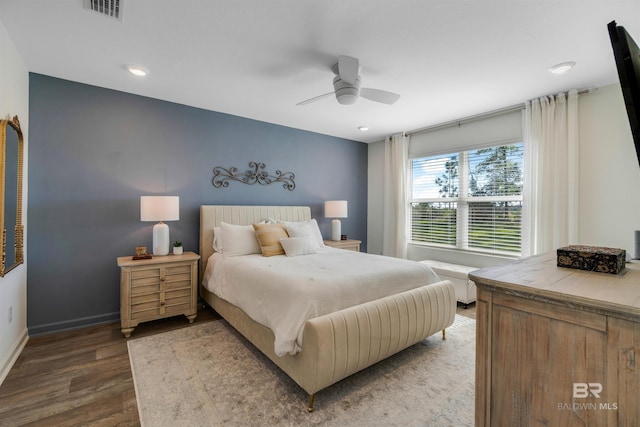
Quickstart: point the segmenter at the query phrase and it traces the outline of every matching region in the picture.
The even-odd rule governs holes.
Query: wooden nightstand
[[[360,252],[360,248],[361,240],[346,239],[348,240],[333,241],[335,240],[324,240],[324,244],[331,247],[349,250]]]
[[[197,284],[199,255],[192,252],[186,252],[180,255],[155,256],[151,259],[133,260],[131,256],[117,257],[117,263],[121,270],[120,292],[121,296],[121,331],[127,339],[139,323],[183,314],[193,323],[197,315]]]

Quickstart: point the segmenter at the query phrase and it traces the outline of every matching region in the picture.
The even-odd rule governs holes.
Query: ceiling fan
[[[387,104],[394,104],[400,97],[400,95],[390,92],[378,89],[360,87],[361,82],[361,78],[359,74],[360,68],[359,59],[342,55],[338,57],[338,62],[331,68],[335,75],[333,81],[334,91],[311,98],[301,102],[295,105],[302,106],[317,101],[334,94],[339,103],[345,105],[353,104],[361,97],[376,102]]]

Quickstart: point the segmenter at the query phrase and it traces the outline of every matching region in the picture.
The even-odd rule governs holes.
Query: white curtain
[[[573,90],[568,93],[534,99],[526,102],[523,114],[523,124],[525,148],[525,179],[523,224],[529,225],[530,230],[523,230],[523,257],[556,250],[560,247],[578,242],[579,173],[578,126],[578,92]]]
[[[407,185],[408,137],[403,133],[386,138],[385,143],[384,174],[384,187],[383,192],[384,209],[383,232],[383,255],[401,258],[407,258],[407,211],[406,207],[407,195]]]

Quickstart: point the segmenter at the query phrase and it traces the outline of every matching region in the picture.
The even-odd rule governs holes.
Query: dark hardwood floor
[[[0,426],[131,426],[140,425],[132,376],[126,342],[121,333],[119,322],[31,338],[0,388]],[[140,324],[135,330],[131,339],[190,326],[184,315],[171,318]],[[200,305],[195,324],[219,319],[217,313],[210,308]],[[475,319],[476,305],[471,303],[467,309],[458,304],[457,314]]]

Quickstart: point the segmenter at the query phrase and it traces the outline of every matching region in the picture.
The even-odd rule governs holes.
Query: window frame
[[[526,157],[526,146],[522,139],[509,139],[509,140],[456,148],[452,151],[448,150],[412,156],[408,160],[408,169],[407,201],[406,206],[408,210],[407,217],[407,243],[414,245],[464,252],[471,252],[489,256],[518,257],[522,255],[525,242],[525,231],[529,228],[525,223],[525,205],[526,169],[525,165]],[[486,148],[493,148],[511,145],[522,145],[521,167],[522,189],[519,195],[499,196],[469,196],[469,165],[468,161],[469,153]],[[485,250],[475,247],[469,247],[468,232],[470,228],[469,223],[469,204],[484,202],[494,203],[499,202],[517,202],[521,203],[520,222],[520,251]],[[413,198],[413,161],[420,159],[435,158],[448,155],[452,156],[458,156],[458,197],[451,197]],[[414,203],[454,203],[456,207],[456,242],[455,246],[447,244],[428,242],[413,240],[413,215],[412,211]]]

